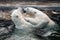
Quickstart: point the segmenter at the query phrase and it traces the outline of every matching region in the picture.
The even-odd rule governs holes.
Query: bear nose
[[[23,9],[22,8],[24,14],[25,13],[27,12]]]
[[[23,10],[25,14],[29,9],[28,7],[24,7]]]
[[[27,11],[23,10],[24,13],[27,13],[25,12]]]

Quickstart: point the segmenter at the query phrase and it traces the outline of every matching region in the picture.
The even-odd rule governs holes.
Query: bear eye
[[[18,16],[15,17],[18,18]]]

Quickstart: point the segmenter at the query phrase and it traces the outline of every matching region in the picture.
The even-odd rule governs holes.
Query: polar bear
[[[54,27],[58,27],[57,23],[56,25],[55,22],[50,19],[46,14],[41,11],[40,11],[37,9],[30,7],[26,7],[24,8],[19,8],[13,11],[11,15],[11,18],[15,25],[16,29],[11,38],[7,40],[40,40],[42,39],[35,37],[37,36],[33,34],[35,34],[34,30],[37,28],[42,29],[45,31],[46,31],[42,36],[46,37],[46,36],[50,35],[53,31],[54,29],[54,32],[56,28]],[[38,33],[38,35],[39,35],[39,34]]]

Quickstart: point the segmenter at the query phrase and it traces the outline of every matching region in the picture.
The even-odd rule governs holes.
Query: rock
[[[15,27],[15,26],[11,20],[2,20],[1,18],[0,23],[0,40],[3,40],[8,37],[11,36],[14,31]]]

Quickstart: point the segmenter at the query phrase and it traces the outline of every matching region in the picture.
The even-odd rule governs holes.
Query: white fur
[[[16,39],[15,40],[41,40],[37,38],[33,35],[33,32],[32,32],[34,30],[34,28],[41,28],[46,26],[46,29],[48,28],[48,29],[52,27],[54,27],[55,23],[46,14],[34,8],[28,7],[24,8],[24,11],[26,11],[26,13],[23,13],[23,11],[22,8],[19,8],[15,10],[12,12],[11,17],[13,22],[14,22],[15,25],[16,25],[15,27],[16,27],[16,30],[12,37],[13,39],[10,40]],[[32,13],[33,15],[35,15],[34,17],[29,17],[29,15],[25,15],[25,14]],[[49,34],[47,34],[46,35],[44,34],[43,36],[46,36],[52,33],[51,32],[46,32],[49,33]],[[17,17],[17,16],[19,16]],[[24,15],[25,15],[25,16]],[[49,31],[49,30],[48,30]]]

